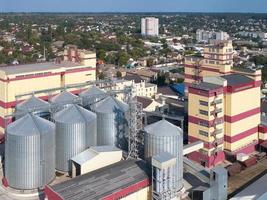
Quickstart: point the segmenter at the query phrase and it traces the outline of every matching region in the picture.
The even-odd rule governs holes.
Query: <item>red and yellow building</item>
[[[222,41],[224,42],[208,45],[204,50],[204,57],[190,57],[186,58],[185,69],[185,83],[187,87],[186,92],[188,96],[188,104],[189,124],[188,128],[189,136],[189,142],[193,142],[199,140],[203,140],[205,148],[199,152],[195,152],[189,155],[190,158],[208,167],[211,167],[221,162],[225,159],[225,153],[231,155],[235,155],[239,153],[244,153],[249,154],[255,151],[255,147],[259,142],[267,139],[267,129],[261,123],[260,115],[261,83],[261,70],[242,69],[233,67],[233,47],[231,41]]]
[[[188,86],[193,83],[197,83],[201,81],[203,77],[210,76],[218,76],[228,74],[232,72],[233,60],[233,50],[232,41],[221,41],[205,46],[204,51],[204,56],[198,56],[200,57],[192,56],[187,56],[185,59],[185,66],[184,64],[185,70],[185,80],[186,90],[185,92],[187,93]]]
[[[34,91],[48,90],[50,89],[62,87],[72,84],[84,83],[88,81],[92,81],[96,80],[96,54],[88,51],[70,48],[65,51],[64,61],[31,64],[1,67],[0,70],[0,132],[4,133],[4,129],[10,119],[5,119],[5,116],[12,114],[17,103],[25,99],[17,99],[16,96],[26,93],[30,93]],[[46,93],[39,93],[35,95],[45,100],[47,100],[50,94]],[[75,90],[70,92],[75,93]]]
[[[189,157],[194,160],[201,163],[207,167],[211,167],[223,161],[225,157],[224,152],[230,155],[235,155],[239,153],[249,154],[255,151],[255,148],[259,141],[259,125],[261,122],[260,115],[260,97],[261,93],[260,88],[261,82],[253,79],[244,75],[236,74],[231,74],[218,77],[210,77],[204,78],[203,82],[189,86],[188,92],[189,116],[189,142],[194,142],[201,139],[204,143],[205,148],[199,152],[192,153]]]

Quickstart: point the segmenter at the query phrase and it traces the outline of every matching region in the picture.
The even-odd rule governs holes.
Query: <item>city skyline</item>
[[[21,1],[17,0],[3,0],[0,10],[2,12],[212,12],[234,12],[267,13],[267,1],[265,2],[258,0],[250,1],[252,0],[236,0],[232,1],[228,0],[200,0],[202,1],[194,0],[181,0],[177,1],[169,0],[161,1],[163,0],[154,0],[152,4],[150,0],[146,1],[138,0],[133,1],[129,0],[116,0],[115,2],[111,0],[103,0],[95,1],[77,0],[72,2],[68,2],[63,5],[63,0],[48,0],[44,1],[26,0]]]

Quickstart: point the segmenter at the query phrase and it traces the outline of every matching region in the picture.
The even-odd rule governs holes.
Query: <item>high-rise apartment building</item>
[[[219,41],[228,40],[229,38],[229,37],[228,33],[221,31],[216,32],[212,31],[207,31],[199,29],[196,32],[196,38],[197,42],[204,42],[206,43],[210,41],[210,40],[214,40]]]
[[[158,18],[150,17],[145,17],[147,18],[142,18],[141,21],[141,34],[144,36],[158,36],[159,34],[159,22]]]

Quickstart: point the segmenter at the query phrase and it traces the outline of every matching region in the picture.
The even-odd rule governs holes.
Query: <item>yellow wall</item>
[[[87,173],[104,167],[115,163],[121,161],[122,157],[122,151],[115,151],[113,152],[102,152],[100,153],[90,160],[82,165],[81,168],[81,175]]]
[[[267,133],[259,133],[259,139],[262,140],[267,140]]]
[[[65,74],[65,85],[75,84],[82,83],[89,81],[94,81],[96,76],[96,72],[95,70],[91,70],[89,71],[77,72],[73,73],[69,73]]]
[[[147,187],[146,187],[138,191],[123,198],[120,199],[122,200],[151,200],[151,190],[149,186]]]
[[[225,96],[225,100],[226,104],[225,105],[225,114],[229,116],[237,115],[238,114],[260,107],[260,89],[259,87],[257,88],[253,88],[246,90],[234,93],[227,93]]]
[[[60,75],[54,75],[56,76],[51,76],[36,78],[21,80],[12,81],[8,84],[7,93],[7,102],[11,102],[16,100],[15,97],[15,96],[20,94],[27,93],[34,91],[49,89],[58,87],[62,86],[60,84]],[[44,94],[38,94],[38,96],[47,96],[47,93],[42,93]],[[0,97],[1,98],[3,98],[4,97]]]
[[[255,140],[258,140],[258,133],[254,133],[256,134],[253,134],[245,138],[240,140],[233,143],[224,142],[224,148],[231,151],[235,151],[247,145],[252,143],[254,139]]]
[[[239,134],[247,130],[251,129],[255,127],[259,124],[260,118],[260,114],[257,114],[241,120],[233,123],[225,122],[225,135],[232,136],[238,135]]]
[[[189,116],[193,116],[201,119],[208,120],[213,120],[214,118],[212,114],[211,116],[211,112],[214,111],[214,106],[213,106],[210,104],[214,101],[215,97],[206,97],[190,93],[189,92],[188,101],[188,114]],[[218,117],[223,117],[224,115],[224,104],[223,102],[219,104],[217,104],[217,108],[221,108],[222,110],[222,112],[218,114]],[[203,115],[199,113],[199,110],[204,110],[209,112],[209,115],[207,116]],[[199,103],[200,100],[204,101],[209,102],[209,106],[204,106]],[[218,95],[217,99],[222,99],[223,101],[223,94],[219,95]]]

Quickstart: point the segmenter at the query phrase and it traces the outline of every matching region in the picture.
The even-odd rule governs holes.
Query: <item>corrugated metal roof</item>
[[[181,137],[183,133],[182,129],[176,126],[164,119],[162,120],[157,122],[149,125],[144,128],[146,132],[147,132],[154,135],[163,136],[172,136],[181,135]]]
[[[121,161],[103,168],[94,171],[74,178],[70,180],[64,182],[53,186],[51,188],[64,199],[67,200],[87,199],[94,200],[98,200],[108,196],[112,194],[127,188],[141,181],[147,180],[150,176],[150,171],[147,164],[144,161],[128,159],[128,160]],[[140,187],[135,189],[141,189]]]
[[[122,150],[114,146],[94,146],[89,149],[91,149],[97,152],[105,152],[118,151],[122,151]]]
[[[44,63],[39,63],[20,65],[14,65],[3,67],[0,68],[0,71],[4,71],[7,75],[23,73],[29,73],[39,71],[49,71],[57,69],[61,69],[63,67],[68,68],[77,67],[75,66],[80,66],[82,65],[78,63],[68,62],[54,63],[56,62],[46,62]]]
[[[84,151],[70,159],[73,161],[80,165],[81,165],[90,160],[99,154],[97,153],[99,152],[96,152],[90,149],[88,149]]]
[[[73,104],[72,105],[56,113],[54,119],[56,122],[69,123],[78,123],[89,122],[96,119],[96,114],[81,107],[77,105]]]
[[[92,87],[86,90],[79,94],[79,96],[84,97],[88,97],[98,95],[106,94],[106,92],[95,86],[92,86]]]
[[[171,154],[166,152],[163,152],[154,156],[153,157],[154,160],[156,160],[161,163],[168,161],[172,159],[177,158]]]
[[[72,93],[67,91],[64,91],[55,96],[50,99],[51,102],[54,103],[63,103],[61,102],[72,103],[76,98],[77,100],[77,96],[73,94]]]
[[[113,112],[117,109],[118,109],[124,112],[128,111],[129,107],[127,104],[118,100],[114,97],[109,96],[107,97],[101,101],[97,103],[93,106],[93,108],[96,112],[107,113]]]
[[[170,86],[175,92],[179,93],[179,94],[184,96],[185,94],[184,89],[185,91],[185,84],[183,83],[179,83],[181,84],[174,84]]]
[[[8,134],[26,136],[37,135],[51,131],[51,128],[54,128],[55,125],[51,122],[49,121],[34,115],[28,114],[23,117],[8,125],[7,128],[7,132]]]
[[[16,107],[17,109],[22,110],[30,110],[36,108],[49,109],[49,103],[41,99],[34,96],[32,96],[32,97],[26,100],[21,103],[19,103]]]
[[[189,87],[196,88],[202,90],[207,91],[215,89],[218,89],[222,87],[221,85],[214,84],[212,83],[202,82],[198,84],[194,84]]]
[[[223,78],[226,80],[227,80],[227,84],[228,86],[232,86],[248,83],[253,82],[253,79],[250,78],[244,75],[236,74],[232,74],[228,75],[220,76]]]

